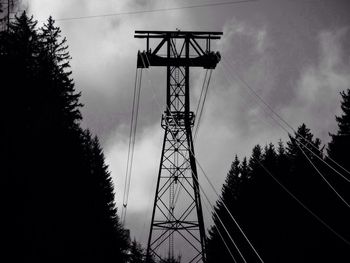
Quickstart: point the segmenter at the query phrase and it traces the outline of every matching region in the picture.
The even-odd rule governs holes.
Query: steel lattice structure
[[[167,68],[167,90],[166,109],[162,117],[161,125],[165,132],[158,176],[147,249],[147,259],[149,263],[152,258],[162,261],[166,259],[174,259],[179,250],[176,248],[181,247],[191,251],[191,257],[185,262],[206,262],[205,243],[205,232],[196,164],[193,144],[192,131],[195,120],[194,113],[190,110],[189,67],[202,67],[206,69],[214,69],[220,60],[220,53],[210,51],[211,39],[220,39],[222,32],[159,31],[135,31],[135,38],[145,38],[147,46],[145,51],[138,53],[137,68],[146,68],[153,66],[163,66]],[[150,41],[158,41],[153,52],[150,48]],[[160,50],[165,50],[165,55],[159,55]]]

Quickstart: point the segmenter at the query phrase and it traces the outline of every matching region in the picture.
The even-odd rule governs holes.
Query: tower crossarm
[[[178,67],[183,66],[198,67],[202,67],[206,69],[214,69],[221,58],[220,53],[218,52],[211,51],[211,40],[217,40],[221,38],[222,32],[211,32],[189,31],[179,31],[135,31],[135,38],[142,38],[146,39],[146,51],[138,51],[137,66],[139,68],[147,68],[151,66],[174,66]],[[153,52],[150,47],[150,41],[158,41],[155,46]],[[190,48],[190,54],[186,54],[186,48],[187,44]],[[180,48],[176,48],[176,41],[180,42]],[[162,50],[166,50],[165,54],[162,54]],[[177,51],[175,52],[169,52],[171,51]]]

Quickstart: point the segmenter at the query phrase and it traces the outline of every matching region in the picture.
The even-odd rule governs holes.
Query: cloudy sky
[[[65,19],[95,15],[190,6],[205,3],[224,2],[220,0],[190,0],[173,1],[165,0],[60,0],[26,0],[25,5],[40,23],[51,14],[68,40],[72,58],[71,65],[77,90],[82,91],[84,125],[98,135],[102,143],[116,189],[116,202],[120,208],[123,191],[131,113],[132,94],[135,76],[137,51],[145,48],[144,41],[132,38],[135,30],[183,30],[224,31],[224,37],[213,48],[220,51],[223,59],[213,74],[204,114],[196,145],[197,158],[219,191],[235,154],[241,157],[248,155],[255,144],[277,143],[279,139],[285,140],[287,135],[271,117],[271,113],[266,109],[240,80],[244,80],[253,89],[278,113],[295,128],[304,122],[325,143],[329,140],[328,133],[337,129],[334,117],[339,111],[340,91],[350,87],[350,2],[346,0],[261,0],[242,3],[136,14],[108,16],[85,19]],[[161,150],[163,131],[160,126],[160,117],[164,109],[166,77],[164,69],[152,68],[143,73],[139,119],[126,227],[130,228],[132,236],[143,242],[147,236]],[[192,108],[195,108],[204,75],[204,70],[191,71]],[[215,201],[215,195],[207,186],[201,173],[200,180],[211,199]],[[210,223],[210,214],[205,210],[206,224]]]

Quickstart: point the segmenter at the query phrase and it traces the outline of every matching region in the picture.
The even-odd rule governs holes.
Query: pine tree
[[[60,38],[60,29],[55,26],[51,17],[41,30],[36,28],[36,22],[24,12],[11,26],[9,32],[0,33],[0,69],[3,73],[3,94],[6,99],[1,105],[1,111],[7,113],[2,120],[6,129],[1,129],[1,152],[4,157],[2,184],[5,203],[2,207],[5,221],[1,229],[5,252],[1,255],[13,262],[60,262],[64,261],[89,262],[125,262],[128,245],[128,235],[121,225],[116,214],[112,181],[97,138],[93,138],[89,132],[81,129],[80,124],[81,117],[79,100],[80,94],[76,92],[69,68],[70,55],[67,51],[66,40]]]
[[[327,168],[320,159],[323,159],[323,148],[321,148],[321,141],[313,136],[309,129],[304,124],[299,127],[298,131],[290,140],[287,144],[287,154],[290,160],[290,168],[287,187],[310,209],[329,225],[338,232],[346,236],[348,232],[347,223],[345,223],[349,218],[349,213],[344,211],[347,209],[324,180],[319,173],[335,186],[333,179]],[[294,227],[290,235],[293,242],[299,242],[299,249],[297,255],[305,261],[310,260],[346,262],[344,260],[345,244],[340,239],[333,235],[308,212],[300,206],[291,206],[291,210],[294,215]],[[297,139],[301,141],[303,145],[297,142]],[[299,240],[301,235],[303,239]],[[310,153],[311,150],[314,154]]]
[[[348,152],[350,148],[350,88],[346,91],[341,92],[342,102],[341,101],[342,116],[336,116],[336,120],[338,124],[338,130],[336,134],[330,134],[332,139],[328,146],[327,150],[328,156],[337,162],[342,166],[349,171],[350,169],[349,155]],[[344,169],[340,171],[344,174]]]
[[[130,245],[129,254],[128,258],[129,256],[128,262],[133,263],[140,263],[144,262],[145,254],[145,253],[141,245],[134,239]]]
[[[117,215],[117,211],[114,200],[114,193],[112,179],[105,163],[104,156],[97,137],[92,138],[89,131],[84,131],[85,160],[86,174],[88,182],[90,186],[90,192],[88,193],[86,202],[90,217],[87,221],[89,222],[86,226],[95,231],[95,237],[90,237],[90,245],[94,239],[95,240],[94,247],[90,248],[99,250],[96,260],[103,262],[108,262],[116,260],[123,262],[125,262],[127,258],[126,254],[128,249],[128,232],[122,227]]]
[[[261,197],[256,191],[256,186],[260,176],[259,172],[261,166],[258,164],[263,161],[263,155],[260,145],[254,147],[248,166],[246,157],[241,164],[236,155],[224,184],[221,195],[222,199],[217,201],[215,208],[217,215],[213,214],[213,219],[217,227],[212,227],[209,232],[208,245],[208,262],[233,262],[232,256],[239,262],[243,260],[240,253],[244,254],[246,261],[254,261],[256,259],[240,231],[233,221],[231,215],[233,215],[242,228],[246,230],[249,221],[254,220],[255,215],[254,210],[257,199],[261,199]],[[236,244],[239,244],[239,252],[232,242],[231,238],[233,238]],[[226,245],[230,248],[232,255],[227,250]],[[226,210],[226,208],[230,211],[231,216]],[[225,226],[225,229],[222,225],[222,222]],[[226,243],[225,246],[222,237]],[[229,232],[230,236],[226,233]]]
[[[313,139],[315,138],[314,137],[309,128],[304,124],[302,124],[297,130],[297,131],[294,136],[289,136],[290,141],[288,142],[287,143],[287,149],[289,157],[296,162],[300,161],[302,159],[304,160],[305,158],[302,153],[300,149],[300,148],[304,150],[305,154],[311,159],[313,160],[317,160],[317,156],[316,158],[312,153],[309,152],[311,151],[315,154],[321,156],[319,157],[323,157],[322,152],[323,149],[320,149],[321,144],[321,140],[318,138]],[[309,150],[305,149],[307,147]]]
[[[221,199],[216,202],[215,210],[216,214],[213,214],[213,220],[215,224],[209,231],[209,235],[207,247],[208,253],[208,262],[230,262],[231,258],[230,254],[227,251],[224,242],[226,242],[232,249],[232,245],[229,237],[226,232],[227,230],[231,235],[234,233],[234,229],[231,227],[227,227],[231,225],[231,220],[229,215],[226,210],[225,205],[227,204],[229,207],[226,206],[230,211],[234,211],[235,202],[238,198],[239,194],[237,190],[239,189],[239,185],[242,181],[242,177],[240,165],[240,161],[236,155],[234,160],[228,173],[224,184],[222,188]],[[225,228],[221,225],[224,224]]]
[[[274,145],[271,143],[267,145],[266,145],[264,149],[263,160],[264,166],[270,170],[274,171],[276,170],[277,160],[277,153],[276,153]]]
[[[81,93],[75,92],[73,80],[70,77],[72,73],[70,69],[69,61],[71,58],[68,52],[67,42],[66,38],[61,39],[61,30],[53,24],[56,22],[50,16],[46,24],[41,29],[40,38],[43,48],[40,55],[42,67],[44,71],[43,74],[46,78],[47,83],[44,84],[48,87],[47,92],[48,102],[45,106],[50,107],[47,111],[54,115],[48,116],[56,120],[59,119],[64,127],[75,128],[79,128],[75,125],[82,119],[79,108],[83,106],[79,101]],[[54,112],[58,110],[60,112]]]
[[[267,144],[263,149],[258,145],[254,147],[248,165],[243,160],[238,169],[231,169],[238,166],[236,161],[229,171],[239,171],[244,180],[238,185],[234,183],[229,184],[230,172],[223,188],[228,193],[239,193],[238,198],[225,198],[225,203],[240,224],[242,228],[264,260],[270,262],[307,262],[313,257],[318,259],[327,258],[329,254],[317,252],[322,256],[314,255],[318,249],[326,244],[335,251],[334,246],[329,242],[334,242],[333,238],[329,239],[329,233],[317,223],[313,217],[290,197],[275,181],[272,176],[285,185],[288,189],[320,215],[325,216],[325,212],[321,214],[320,207],[327,208],[332,214],[335,210],[329,207],[333,205],[326,204],[326,199],[331,200],[329,194],[312,167],[298,146],[297,140],[301,141],[306,145],[312,143],[315,148],[320,149],[321,141],[315,137],[305,125],[301,125],[295,135],[290,137],[286,149],[280,140],[276,152],[274,144]],[[219,258],[223,263],[232,261],[217,231],[213,227],[210,232],[208,244],[208,258],[213,262]],[[231,227],[233,222],[227,217],[224,225],[229,225],[230,233],[247,261],[258,261],[251,249],[238,231]],[[225,239],[238,262],[244,262],[230,242],[225,234]],[[322,163],[304,147],[300,145],[312,162],[318,166]],[[216,211],[225,215],[222,205],[218,201]],[[312,150],[322,158],[322,154],[314,149]],[[324,217],[328,222],[330,217]],[[343,248],[336,251],[344,251]],[[340,242],[336,242],[338,247]],[[287,259],[285,255],[290,255]]]
[[[0,129],[1,141],[1,145],[0,149],[3,163],[2,170],[2,191],[4,203],[2,207],[5,222],[1,229],[4,247],[3,257],[9,256],[14,262],[18,261],[23,263],[22,253],[18,253],[18,251],[26,252],[26,238],[29,234],[25,224],[30,224],[27,214],[27,205],[32,203],[31,193],[32,189],[28,185],[30,174],[36,165],[32,160],[33,153],[29,150],[34,148],[33,144],[34,132],[37,123],[34,116],[38,109],[37,103],[30,103],[37,100],[38,97],[36,91],[30,89],[38,78],[36,70],[38,68],[38,64],[35,58],[39,52],[39,47],[37,44],[36,22],[24,13],[11,25],[10,31],[0,33],[0,71],[2,74],[2,95],[3,101],[0,105],[1,112],[5,113],[2,120],[4,129]]]
[[[342,113],[340,116],[336,116],[338,127],[336,134],[330,134],[331,138],[327,148],[327,155],[325,160],[345,177],[349,179],[350,175],[346,170],[350,171],[349,157],[350,141],[350,89],[345,90],[340,93],[342,99],[340,107],[341,106]],[[328,220],[336,229],[340,233],[349,240],[350,238],[350,231],[348,225],[350,214],[348,211],[348,207],[343,203],[332,193],[331,197],[327,199],[328,209],[332,212],[332,217]],[[350,201],[350,187],[348,183],[330,168],[327,167],[323,170],[327,173],[329,181],[341,196],[349,203]],[[343,255],[347,248],[343,248],[343,243],[339,244],[339,240],[332,241],[332,250],[337,252],[338,255],[348,259],[349,258],[348,254]],[[334,163],[338,163],[338,165]]]
[[[261,146],[259,145],[255,145],[257,146],[253,147],[252,154],[249,160],[249,166],[252,171],[257,171],[262,168],[260,164],[262,161],[263,156]]]
[[[240,188],[240,184],[243,178],[241,173],[240,162],[237,156],[238,155],[236,155],[234,160],[229,171],[225,180],[225,183],[222,188],[222,199],[226,200],[237,199],[239,194],[238,191]]]
[[[281,139],[278,143],[277,152],[277,168],[276,166],[277,174],[282,183],[286,181],[287,173],[289,172],[290,162],[289,164],[289,159],[287,155],[286,149]]]
[[[349,257],[347,244],[340,239],[319,222],[314,216],[291,197],[285,190],[289,191],[320,218],[348,240],[350,239],[348,224],[350,215],[348,209],[330,189],[315,169],[313,165],[332,183],[336,182],[323,163],[322,144],[320,140],[314,136],[306,125],[302,124],[294,135],[290,135],[286,148],[281,140],[278,144],[276,151],[274,144],[268,144],[263,149],[258,145],[254,147],[248,165],[245,158],[241,164],[235,158],[223,187],[226,198],[224,199],[225,203],[240,224],[242,228],[265,262],[347,262]],[[218,201],[215,210],[225,220],[225,224],[247,262],[258,262],[251,249],[238,231],[232,226],[233,222],[227,215],[223,206],[222,201]],[[208,256],[209,262],[233,262],[216,228],[211,227],[208,242]],[[224,238],[237,262],[243,262],[224,230],[219,227]],[[238,173],[245,179],[238,183],[231,178],[237,178]],[[218,223],[217,215],[213,215],[213,220]],[[276,180],[284,185],[285,189],[281,188]],[[307,157],[312,161],[312,166]],[[339,185],[334,185],[340,190]]]
[[[311,162],[318,166],[321,164],[320,160],[314,155],[317,155],[321,158],[323,158],[320,147],[321,143],[320,139],[314,137],[309,128],[303,123],[298,129],[294,136],[289,135],[290,139],[287,143],[287,154],[290,161],[290,166],[287,178],[290,189],[309,204],[317,205],[318,201],[314,194],[315,192],[310,193],[309,189],[317,190],[316,186],[322,184],[321,180],[317,172],[312,165]],[[310,151],[314,153],[313,155]]]

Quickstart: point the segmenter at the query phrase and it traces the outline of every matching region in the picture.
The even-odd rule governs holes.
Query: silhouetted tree
[[[68,52],[65,38],[60,38],[60,29],[54,25],[54,20],[50,17],[42,28],[37,29],[35,20],[24,13],[11,24],[9,32],[0,32],[0,72],[2,72],[2,94],[4,99],[0,109],[4,113],[3,122],[5,129],[0,129],[1,143],[0,148],[3,163],[1,175],[3,200],[2,213],[5,223],[1,228],[4,252],[1,256],[9,262],[127,262],[128,234],[120,224],[116,212],[112,182],[98,139],[80,127],[81,114],[79,109],[82,105],[79,101],[80,93],[75,91],[69,64],[70,57]]]
[[[1,237],[4,244],[2,257],[7,258],[13,258],[13,262],[24,262],[21,258],[27,241],[24,236],[27,229],[25,224],[29,224],[25,207],[28,203],[32,203],[31,196],[32,187],[28,187],[29,173],[33,173],[35,169],[35,164],[31,162],[32,155],[29,150],[35,148],[32,142],[36,133],[33,132],[35,124],[33,117],[34,105],[29,102],[36,97],[36,90],[30,92],[28,86],[32,88],[35,79],[37,75],[34,69],[37,67],[37,61],[33,58],[38,55],[39,51],[38,45],[33,43],[38,39],[35,29],[36,22],[24,14],[16,19],[9,32],[0,32],[0,62],[1,82],[3,103],[0,104],[0,108],[3,113],[3,124],[4,129],[0,129],[1,137],[1,145],[0,149],[3,163],[2,172],[2,191],[4,203],[2,207],[5,223],[1,226],[2,233]],[[22,254],[17,252],[22,250]]]
[[[340,93],[342,100],[340,105],[342,112],[340,116],[336,116],[338,127],[336,134],[330,134],[331,138],[327,148],[327,152],[326,161],[346,178],[349,180],[350,162],[349,154],[350,144],[350,89],[345,90]],[[333,206],[332,226],[335,226],[336,230],[350,240],[350,228],[348,227],[349,217],[348,207],[336,197],[335,202],[332,202]],[[348,182],[333,170],[326,167],[325,171],[329,175],[327,178],[341,196],[350,204],[350,187]],[[332,246],[342,248],[342,244],[338,242],[333,242]],[[343,255],[342,250],[337,253],[341,256]],[[332,193],[333,200],[335,195]]]
[[[348,253],[348,245],[329,230],[291,197],[276,181],[282,183],[289,191],[336,231],[349,240],[349,230],[347,226],[350,218],[347,208],[332,191],[313,166],[317,167],[327,180],[333,179],[322,162],[323,157],[321,145],[321,141],[313,135],[304,123],[298,129],[296,133],[290,136],[286,148],[281,140],[276,150],[273,144],[266,145],[263,150],[259,145],[254,147],[248,165],[244,160],[241,164],[236,156],[222,188],[221,199],[217,201],[213,218],[217,226],[210,227],[208,241],[208,262],[233,262],[231,257],[222,239],[223,238],[237,262],[244,262],[242,255],[247,262],[258,262],[257,258],[225,209],[228,208],[265,262],[309,262],[313,261],[322,262],[347,262],[350,257]],[[217,215],[221,218],[236,245],[234,245],[221,225]],[[311,164],[307,158],[311,160]]]
[[[208,239],[207,246],[207,250],[208,262],[230,262],[231,256],[227,250],[226,251],[225,243],[231,247],[232,247],[231,243],[230,238],[227,234],[228,231],[231,235],[234,231],[231,227],[223,227],[223,225],[228,226],[232,225],[227,223],[230,222],[230,216],[227,212],[225,207],[230,206],[230,211],[233,211],[232,206],[235,205],[234,200],[238,200],[240,185],[243,179],[241,173],[240,162],[236,154],[230,169],[228,173],[224,184],[222,188],[221,197],[216,203],[215,210],[216,214],[213,212],[213,219],[215,226],[210,227],[209,234],[210,238]]]
[[[129,257],[128,262],[133,263],[140,263],[145,262],[144,260],[145,256],[144,251],[140,243],[137,242],[135,238],[130,245],[128,259]]]
[[[74,86],[74,82],[70,77],[72,73],[70,70],[70,57],[68,50],[67,42],[66,38],[61,39],[61,30],[54,25],[54,21],[51,16],[41,29],[39,35],[40,39],[40,43],[43,47],[40,54],[41,69],[43,70],[42,74],[45,78],[46,94],[46,101],[50,101],[44,106],[48,107],[47,112],[52,115],[47,117],[66,128],[73,129],[78,129],[77,123],[82,119],[79,108],[83,105],[78,101],[81,94],[76,92]]]
[[[336,120],[338,125],[338,130],[336,134],[330,134],[332,139],[328,146],[327,150],[328,156],[337,162],[342,166],[349,171],[350,169],[349,155],[350,143],[350,88],[346,91],[341,92],[342,101],[341,106],[342,113],[340,116],[336,116]],[[344,169],[340,169],[341,172],[344,172]]]
[[[237,156],[238,155],[236,155],[234,160],[228,173],[226,178],[225,183],[222,188],[222,197],[224,200],[237,199],[239,194],[240,187],[239,187],[241,182],[243,180],[241,171],[240,162]]]

